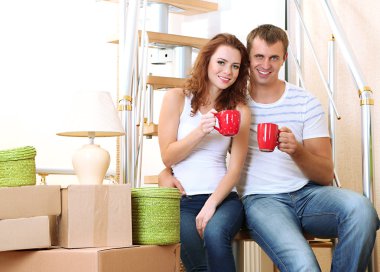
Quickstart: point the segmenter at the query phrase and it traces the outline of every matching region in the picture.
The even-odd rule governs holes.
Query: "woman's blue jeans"
[[[180,229],[181,251],[181,259],[185,267],[187,272],[200,271],[224,272],[235,271],[235,266],[231,243],[235,235],[241,228],[244,216],[244,211],[241,201],[236,193],[231,193],[217,208],[215,213],[206,226],[203,240],[199,235],[196,228],[196,217],[209,197],[211,195],[203,195],[183,196],[181,200],[180,209]]]
[[[321,271],[316,259],[302,232],[305,232],[323,238],[338,238],[338,242],[334,250],[331,271],[343,272],[354,272],[365,271],[373,248],[379,223],[378,215],[371,202],[365,197],[355,192],[331,186],[321,186],[311,182],[304,187],[297,191],[290,193],[265,195],[261,194],[247,196],[242,199],[245,209],[247,225],[253,239],[260,245],[281,271]]]

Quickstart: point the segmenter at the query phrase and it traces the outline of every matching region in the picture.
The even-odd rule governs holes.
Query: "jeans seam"
[[[189,256],[186,249],[184,248],[181,250],[185,252],[181,252],[186,256],[187,261],[190,262],[192,267],[194,267],[194,263],[192,262],[191,258],[187,257]]]
[[[253,230],[249,230],[255,233],[258,238],[259,236],[262,242],[263,240],[263,242],[266,246],[273,254],[279,262],[280,263],[281,263],[283,267],[284,267],[286,271],[289,271],[286,266],[283,262],[278,256],[272,249],[267,242],[263,239],[261,235],[259,235],[256,231],[252,229]],[[251,235],[252,237],[255,235]]]
[[[242,214],[243,216],[241,217],[243,217],[241,226],[240,227],[234,234],[229,237],[230,241],[231,242],[232,242],[234,237],[238,231],[239,231],[242,226],[244,221],[244,209],[243,205],[241,205],[240,210],[240,214]],[[238,219],[238,215],[237,217],[236,215],[235,220],[233,225],[236,225]]]

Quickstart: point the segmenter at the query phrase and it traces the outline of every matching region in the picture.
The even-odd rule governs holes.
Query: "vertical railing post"
[[[331,35],[331,37],[328,43],[328,82],[330,89],[332,98],[333,98],[335,102],[335,43],[334,45],[335,39],[333,35]],[[335,165],[335,160],[336,156],[335,151],[335,119],[333,115],[333,109],[331,104],[330,102],[328,112],[330,133],[332,148],[332,153],[334,165]]]
[[[296,19],[295,28],[295,33],[296,53],[296,59],[300,67],[301,67],[302,63],[302,58],[303,56],[302,51],[303,45],[302,32],[302,28],[299,17],[297,15]],[[300,84],[304,89],[305,87],[305,86],[301,73],[297,73],[297,84]],[[297,0],[298,4],[302,7],[302,0]]]
[[[136,124],[139,124],[139,128],[136,134],[137,144],[136,149],[137,149],[135,166],[134,164],[136,187],[138,188],[142,186],[142,179],[141,175],[142,171],[142,162],[143,148],[144,138],[143,140],[144,132],[144,119],[146,100],[147,77],[148,55],[148,47],[149,41],[148,36],[146,31],[147,11],[148,0],[142,0],[142,6],[143,11],[142,14],[142,24],[140,40],[140,46],[139,55],[140,57],[138,77],[138,88],[136,110]]]
[[[328,43],[328,82],[330,89],[332,98],[335,102],[335,38],[332,34]],[[333,115],[334,110],[333,106],[330,101],[329,106],[328,114],[329,120],[329,125],[331,141],[333,163],[336,167],[336,138],[335,121],[334,113]],[[340,181],[338,175],[335,170],[336,168],[334,166],[334,178],[336,186],[341,187]]]
[[[134,161],[132,155],[134,131],[132,127],[133,109],[133,103],[132,99],[133,95],[133,76],[135,72],[137,40],[137,29],[139,5],[137,0],[121,0],[119,3],[119,55],[119,88],[121,95],[121,99],[119,99],[119,107],[122,112],[122,121],[125,128],[126,134],[121,142],[121,150],[120,154],[121,158],[121,175],[122,183],[131,183],[131,186],[134,187],[134,177],[133,173]],[[135,81],[135,86],[137,85]]]
[[[374,177],[373,168],[373,156],[372,149],[373,141],[372,118],[374,101],[373,96],[372,90],[366,85],[363,89],[359,90],[360,103],[361,107],[362,127],[362,140],[363,172],[363,189],[363,194],[373,202],[373,175]]]

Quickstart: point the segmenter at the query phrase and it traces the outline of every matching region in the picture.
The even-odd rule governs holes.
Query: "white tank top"
[[[226,173],[226,155],[232,138],[223,136],[215,130],[213,130],[194,148],[187,158],[172,166],[174,175],[181,183],[184,188],[187,195],[206,194],[210,194],[214,192],[219,183]],[[190,116],[191,112],[191,97],[185,96],[185,100],[183,112],[181,114],[177,137],[177,140],[181,140],[200,124],[201,117],[201,113],[198,111],[194,116]]]

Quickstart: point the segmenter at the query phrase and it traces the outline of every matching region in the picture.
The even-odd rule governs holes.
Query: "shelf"
[[[218,10],[218,4],[214,2],[211,2],[199,0],[190,0],[192,1],[186,0],[148,0],[148,2],[151,2],[167,4],[171,6],[178,8],[176,9],[172,9],[172,11],[169,7],[169,11],[173,13],[185,15],[189,15],[187,16],[205,13],[216,11]],[[116,0],[107,0],[105,1],[117,3],[120,1]]]
[[[153,89],[153,90],[169,88],[174,88],[178,87],[181,88],[184,86],[186,79],[187,78],[176,78],[170,77],[152,76],[148,76],[147,79],[147,84],[151,85]]]
[[[204,45],[209,41],[209,39],[192,37],[188,36],[179,35],[164,33],[155,32],[147,31],[148,38],[149,40],[149,44],[156,46],[163,45],[184,46],[188,46],[196,48],[200,48]],[[111,38],[111,43],[118,44],[119,42],[118,38]],[[141,31],[139,31],[139,41],[141,41]]]

